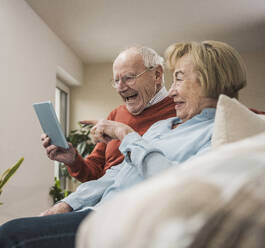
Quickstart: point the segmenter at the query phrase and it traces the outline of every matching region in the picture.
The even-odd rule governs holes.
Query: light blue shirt
[[[89,181],[80,185],[75,192],[66,197],[63,201],[70,205],[74,211],[95,207],[119,192],[136,184],[141,182],[147,178],[156,174],[163,170],[176,165],[209,150],[211,146],[211,141],[215,112],[215,108],[204,109],[200,114],[185,122],[173,130],[171,125],[182,122],[179,118],[175,117],[160,121],[151,126],[147,132],[142,136],[134,132],[127,135],[123,140],[120,146],[120,151],[125,155],[125,159],[121,164],[114,166],[107,170],[106,174],[98,180]]]

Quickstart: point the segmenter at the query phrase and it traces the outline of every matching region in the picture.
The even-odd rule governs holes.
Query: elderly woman
[[[100,122],[93,128],[92,133],[95,141],[107,142],[112,138],[123,140],[126,135],[125,140],[120,148],[126,156],[126,162],[134,166],[138,165],[138,169],[141,175],[145,176],[152,175],[157,171],[171,165],[170,161],[178,162],[182,162],[196,154],[204,152],[210,148],[212,131],[215,113],[215,109],[219,95],[224,94],[231,97],[238,98],[238,91],[246,85],[246,71],[245,66],[241,57],[235,49],[225,43],[216,41],[205,41],[200,43],[194,42],[173,44],[166,51],[166,55],[168,67],[173,71],[173,82],[168,95],[174,99],[177,117],[158,122],[149,129],[147,134],[141,137],[134,132],[130,127],[104,120]],[[147,160],[152,160],[152,166],[149,167]]]
[[[102,189],[100,196],[93,193],[95,188],[88,188],[89,182],[82,184],[78,189],[59,204],[64,204],[70,213],[51,215],[47,216],[14,220],[0,227],[0,247],[4,248],[18,245],[23,248],[30,247],[73,247],[77,227],[89,212],[91,208],[95,208],[104,201],[120,191],[136,184],[148,177],[152,176],[169,167],[187,160],[210,149],[213,124],[214,120],[216,103],[219,95],[223,94],[233,97],[238,97],[238,91],[246,85],[246,75],[244,65],[240,56],[233,48],[222,42],[210,41],[199,43],[177,43],[168,48],[166,54],[168,65],[173,71],[173,82],[169,94],[175,101],[176,117],[155,123],[142,137],[130,127],[121,123],[105,120],[99,121],[91,131],[93,137],[96,142],[107,142],[114,138],[122,141],[120,148],[126,159],[120,164],[105,173],[111,173],[114,178],[114,184],[104,187],[104,175],[99,181],[99,185]],[[124,83],[121,75],[114,75],[116,83]]]

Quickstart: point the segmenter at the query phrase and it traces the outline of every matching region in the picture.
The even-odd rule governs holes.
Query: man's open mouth
[[[126,97],[124,97],[127,103],[128,102],[133,100],[139,95],[137,93]]]

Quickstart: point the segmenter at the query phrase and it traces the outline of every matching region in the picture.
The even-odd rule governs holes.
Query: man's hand
[[[102,120],[98,121],[92,120],[88,120],[86,121],[80,121],[81,124],[92,125],[94,125],[90,132],[90,135],[94,143],[102,142],[107,143],[113,139],[118,139],[122,141],[125,136],[129,133],[134,131],[132,128],[125,124],[119,122],[108,120]]]
[[[79,121],[79,123],[85,125],[85,126],[90,125],[95,126],[98,122],[98,120],[82,120],[84,121]]]
[[[47,155],[51,160],[55,160],[59,162],[62,162],[68,165],[71,165],[74,161],[76,156],[76,152],[71,143],[68,143],[70,148],[66,149],[59,147],[50,144],[51,142],[50,138],[45,134],[42,134],[41,137],[42,144],[43,146],[46,150]]]
[[[71,212],[73,210],[68,204],[64,202],[59,202],[61,203],[58,203],[52,207],[41,213],[39,216],[44,216],[58,214],[69,212]]]

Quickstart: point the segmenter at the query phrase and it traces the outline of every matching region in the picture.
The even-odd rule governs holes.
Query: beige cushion
[[[224,95],[221,95],[218,101],[216,114],[214,127],[212,141],[212,145],[214,148],[224,144],[234,142],[254,135],[265,131],[265,121],[264,116],[255,114],[242,104],[235,99],[232,99]]]
[[[237,192],[247,183],[256,181],[260,175],[265,176],[265,132],[256,136],[222,146],[202,156],[186,162],[179,166],[174,167],[157,176],[121,193],[111,200],[102,205],[95,213],[86,218],[78,232],[77,248],[95,247],[100,248],[147,248],[174,247],[183,248],[190,244],[196,234],[214,211],[234,197]],[[264,187],[253,187],[257,190],[255,197],[265,198]]]

